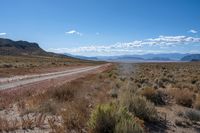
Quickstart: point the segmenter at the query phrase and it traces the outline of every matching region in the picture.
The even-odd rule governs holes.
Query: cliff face
[[[48,55],[49,53],[40,48],[38,44],[36,43],[32,43],[25,41],[15,41],[8,39],[4,39],[0,38],[0,55]]]

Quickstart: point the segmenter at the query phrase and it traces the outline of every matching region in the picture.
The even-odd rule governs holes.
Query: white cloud
[[[192,29],[188,31],[188,32],[196,34],[197,33],[199,32],[197,31]]]
[[[179,46],[187,44],[196,43],[200,43],[200,38],[191,37],[185,36],[158,36],[160,37],[147,39],[141,40],[135,40],[131,42],[119,42],[113,45],[91,45],[82,47],[70,48],[63,48],[53,49],[49,49],[49,51],[60,53],[68,53],[78,55],[110,55],[129,54],[139,54],[151,52],[157,53],[162,52],[164,52],[167,48],[175,46]],[[162,48],[164,47],[165,49]]]
[[[187,43],[191,43],[200,42],[200,38],[191,37],[183,36],[159,36],[158,38],[149,39],[148,38],[146,42],[145,40],[144,43],[155,45],[169,45],[167,46],[172,45],[183,44]]]
[[[6,33],[0,33],[0,36],[2,36],[6,35]]]
[[[69,30],[71,31],[67,31],[66,34],[72,34],[82,36],[83,34],[75,30]]]

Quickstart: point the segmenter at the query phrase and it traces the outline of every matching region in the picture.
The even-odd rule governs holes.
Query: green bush
[[[116,106],[112,104],[102,104],[104,105],[100,105],[95,108],[92,113],[88,123],[89,126],[92,130],[92,132],[97,133],[113,133],[115,128],[116,122],[116,115],[115,117],[116,113],[115,114],[116,110]]]
[[[119,110],[115,104],[104,104],[96,107],[93,111],[89,120],[88,125],[92,132],[97,133],[143,133],[143,121],[142,121],[138,118],[135,117],[132,113],[128,112],[128,110],[124,108],[120,109]]]
[[[193,109],[191,109],[187,111],[186,110],[185,115],[186,117],[193,121],[200,121],[200,111]]]
[[[143,127],[143,121],[142,121],[139,119],[135,117],[134,116],[134,115],[124,108],[120,110],[118,114],[118,119],[115,129],[115,133],[142,133],[144,132]]]
[[[138,96],[128,93],[127,93],[123,99],[122,101],[122,105],[125,107],[132,113],[139,118],[146,121],[152,121],[156,120],[157,116],[157,112],[155,108],[154,104],[149,101],[144,97],[142,96]]]

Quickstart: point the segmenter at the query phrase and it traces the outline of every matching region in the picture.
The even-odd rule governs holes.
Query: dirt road
[[[21,76],[16,77],[12,78],[13,77],[9,78],[0,79],[0,90],[3,90],[16,87],[32,83],[41,81],[45,80],[58,78],[61,77],[65,77],[78,74],[78,75],[83,73],[86,72],[97,69],[106,65],[100,65],[98,66],[92,66],[80,68],[77,68],[69,70],[58,72],[48,73],[35,75]]]

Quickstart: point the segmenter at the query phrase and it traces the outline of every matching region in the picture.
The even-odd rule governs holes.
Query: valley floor
[[[196,133],[200,132],[200,63],[197,62],[185,63],[126,63],[113,64],[98,70],[85,74],[67,81],[67,79],[57,80],[50,80],[48,83],[44,82],[42,86],[35,85],[3,91],[0,91],[0,131],[5,132],[10,132],[14,131],[19,132],[47,132],[87,133],[85,132],[97,133],[112,132],[110,133],[133,132],[165,132]]]

